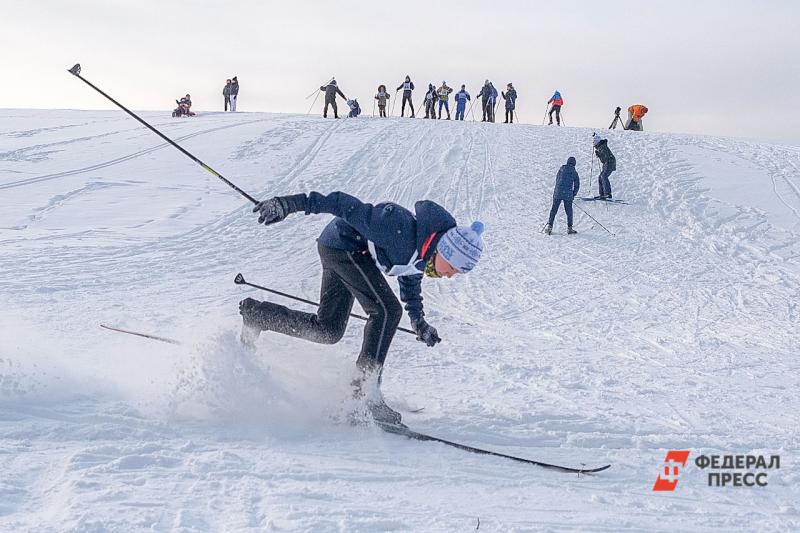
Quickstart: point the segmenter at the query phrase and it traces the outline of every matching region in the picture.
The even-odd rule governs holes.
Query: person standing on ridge
[[[425,95],[425,107],[426,113],[425,118],[436,119],[435,104],[438,99],[436,89],[432,83],[429,83],[428,90]]]
[[[463,85],[462,83],[461,90],[453,97],[457,105],[455,119],[463,121],[464,119],[466,104],[467,101],[471,100],[470,94],[466,91],[464,83]]]
[[[390,97],[386,90],[386,86],[382,84],[379,85],[377,95],[376,93],[375,98],[378,102],[379,113],[379,117],[386,118],[386,108],[387,102]]]
[[[337,94],[347,101],[347,99],[340,89],[338,88],[336,80],[332,79],[328,85],[320,87],[320,91],[325,92],[325,103],[323,113],[323,118],[327,118],[328,106],[331,105],[334,113],[334,118],[338,119],[338,111],[336,101],[336,96]]]
[[[452,93],[453,89],[446,85],[446,81],[442,81],[442,86],[438,88],[437,93],[439,99],[438,114],[438,119],[441,119],[441,115],[442,107],[444,107],[447,113],[447,120],[451,119],[449,108],[449,95]]]
[[[237,102],[239,90],[239,83],[236,75],[232,79],[230,91],[230,108],[231,112],[236,112],[237,106]]]
[[[648,112],[648,108],[643,105],[638,104],[628,107],[628,121],[625,127],[626,130],[643,131],[643,127],[642,120],[644,115]]]
[[[279,222],[293,213],[334,215],[317,240],[317,248],[322,267],[320,302],[316,313],[300,312],[275,303],[247,298],[241,301],[239,308],[243,318],[242,343],[251,347],[262,331],[271,331],[323,344],[336,344],[343,337],[354,300],[358,301],[368,316],[360,352],[356,364],[358,371],[354,384],[356,396],[363,395],[366,380],[371,379],[379,388],[385,359],[402,315],[403,308],[382,273],[398,277],[400,295],[418,340],[433,348],[441,340],[436,329],[426,322],[423,308],[422,285],[423,277],[446,278],[470,272],[477,265],[483,250],[483,224],[477,221],[468,226],[458,226],[454,217],[441,206],[429,200],[415,202],[414,213],[390,201],[373,205],[342,192],[326,194],[312,192],[272,198],[258,203],[252,211],[259,214],[258,222],[267,225]],[[400,414],[388,407],[379,395],[378,400],[367,401],[367,406],[376,421],[398,424],[402,420]]]
[[[616,170],[616,160],[614,155],[608,146],[607,140],[600,137],[597,133],[593,133],[592,138],[595,153],[602,164],[602,168],[598,177],[599,189],[599,195],[596,199],[604,200],[608,200],[612,199],[612,193],[609,178],[610,174]]]
[[[515,104],[517,97],[517,93],[512,83],[508,83],[507,88],[507,92],[501,92],[502,97],[505,101],[505,119],[504,123],[513,123],[514,112],[515,108]]]
[[[405,116],[404,115],[404,110],[407,101],[410,107],[411,113],[410,119],[415,117],[415,112],[412,99],[412,91],[415,89],[414,84],[411,80],[408,74],[402,84],[396,88],[398,92],[401,88],[403,92],[401,107],[401,117]]]
[[[553,112],[557,113],[556,114],[556,119],[558,127],[561,125],[560,111],[564,101],[559,91],[557,89],[553,95],[548,101],[547,104],[553,104],[549,112],[549,125],[553,125]]]
[[[231,79],[227,79],[226,84],[224,88],[222,93],[224,97],[224,111],[227,112],[229,107],[230,101],[230,92],[232,83]]]
[[[575,234],[578,232],[573,229],[573,200],[579,191],[580,187],[580,182],[578,174],[576,170],[576,159],[573,157],[569,157],[566,164],[561,167],[558,172],[555,183],[552,204],[547,225],[545,226],[544,233],[551,236],[554,220],[561,203],[563,202],[567,218],[568,229],[566,234]]]

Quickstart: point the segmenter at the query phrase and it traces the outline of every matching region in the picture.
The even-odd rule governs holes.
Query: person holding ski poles
[[[415,112],[412,99],[412,92],[415,88],[413,83],[411,80],[409,75],[407,75],[404,82],[397,87],[396,91],[403,90],[403,94],[401,106],[401,117],[403,117],[405,108],[406,102],[408,102],[411,110],[411,114],[410,118],[415,118]]]
[[[386,108],[387,102],[390,97],[386,90],[386,86],[382,84],[379,85],[377,95],[376,93],[375,98],[378,102],[379,113],[379,117],[386,118]],[[374,107],[373,110],[374,113]]]
[[[483,115],[482,122],[494,122],[494,111],[496,99],[498,94],[492,83],[487,78],[484,85],[478,95],[482,97]]]
[[[513,123],[514,112],[515,108],[515,102],[517,98],[517,93],[512,83],[508,83],[507,86],[506,92],[501,92],[502,97],[505,101],[505,119],[504,123]]]
[[[347,99],[340,89],[338,88],[336,80],[332,79],[327,86],[320,86],[320,91],[325,92],[325,103],[323,113],[323,118],[327,118],[328,106],[331,105],[334,113],[334,118],[338,119],[338,111],[336,101],[336,96],[337,94],[347,101]]]
[[[578,232],[573,229],[573,199],[578,194],[580,187],[580,182],[578,174],[576,170],[576,159],[573,157],[569,157],[566,164],[561,167],[558,172],[555,183],[552,204],[547,225],[545,226],[544,233],[551,236],[554,220],[561,203],[563,202],[567,218],[568,229],[566,234],[575,234]]]
[[[432,83],[429,82],[428,89],[425,96],[425,107],[426,113],[425,118],[436,119],[435,104],[438,99],[436,89]]]
[[[602,168],[598,177],[599,187],[599,195],[597,198],[601,200],[612,200],[612,193],[609,178],[610,174],[616,170],[616,160],[607,143],[607,139],[601,138],[597,133],[593,133],[592,138],[595,153],[602,164]]]
[[[549,125],[553,125],[553,112],[557,113],[556,114],[556,118],[557,124],[559,127],[561,124],[560,112],[561,108],[564,103],[563,99],[560,93],[557,89],[553,95],[548,101],[547,104],[552,104],[551,108],[549,112]]]
[[[353,383],[356,395],[361,396],[367,379],[374,379],[380,387],[382,368],[404,309],[382,274],[398,277],[400,295],[418,340],[432,347],[441,341],[437,330],[425,320],[422,296],[422,277],[445,278],[470,272],[477,265],[483,250],[483,224],[477,221],[468,226],[458,226],[453,216],[437,203],[427,200],[415,202],[414,213],[391,201],[372,205],[343,192],[325,194],[313,192],[275,197],[258,203],[253,209],[259,216],[258,222],[268,225],[280,222],[292,213],[329,214],[335,216],[316,241],[322,269],[319,309],[315,313],[300,312],[275,303],[247,298],[240,302],[240,313],[243,318],[242,343],[252,346],[261,331],[272,331],[322,344],[336,344],[344,334],[354,300],[358,301],[368,316],[360,353],[356,362],[358,376]],[[367,400],[367,406],[375,420],[398,424],[402,418],[378,396],[377,400]]]
[[[444,107],[447,113],[447,120],[451,119],[449,108],[449,95],[452,93],[453,89],[446,85],[446,81],[443,81],[441,87],[438,88],[437,93],[439,99],[438,114],[438,119],[441,119],[441,115],[442,107]]]
[[[464,83],[462,85],[460,91],[455,95],[454,99],[457,105],[455,119],[463,121],[465,113],[466,105],[467,101],[471,100],[470,94],[466,91]]]
[[[231,79],[227,79],[226,84],[224,88],[222,93],[224,97],[224,111],[227,112],[229,107],[230,101],[230,94],[232,82]]]

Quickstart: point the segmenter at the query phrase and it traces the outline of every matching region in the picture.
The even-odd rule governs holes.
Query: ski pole
[[[566,126],[566,124],[564,116],[563,110],[561,110],[559,111],[560,119],[561,121],[563,126]]]
[[[544,116],[543,115],[542,125],[544,125],[547,118],[548,111],[550,106],[549,107],[549,102],[547,105],[546,103],[546,108]]]
[[[610,234],[610,235],[615,236],[615,234],[611,232],[596,219],[592,216],[585,210],[576,203],[574,203],[574,206],[577,207],[588,216],[601,227]]]
[[[375,99],[373,99],[373,103],[372,116],[374,119],[375,105]]]
[[[310,114],[321,92],[321,90],[317,91],[317,94],[308,110],[307,115]]]
[[[258,201],[213,169],[148,123],[80,75],[81,69],[80,64],[76,64],[67,71],[81,80],[120,108],[181,152],[213,175],[218,178],[254,204],[258,204]]]
[[[390,114],[390,116],[395,116],[393,115],[397,99],[397,95],[399,91],[399,89],[397,89],[395,95],[395,99],[392,104],[392,108]]]
[[[299,297],[282,292],[262,286],[246,281],[242,274],[239,273],[235,276],[234,283],[238,285],[245,285],[281,296],[301,302],[316,306],[320,305],[319,303]],[[400,327],[396,327],[397,330],[416,335],[416,332],[406,328]],[[368,318],[354,313],[350,313],[349,316],[363,320],[367,322]]]
[[[310,98],[316,93],[318,94],[318,91],[315,91],[310,94],[305,98],[306,100]],[[332,80],[333,82],[334,77],[332,77],[328,82],[323,85],[324,86],[328,85]]]
[[[475,121],[474,117],[474,113],[472,112],[473,108],[475,102],[473,101],[472,100],[468,110],[466,114],[469,115],[471,112],[472,114],[472,119],[473,123]]]

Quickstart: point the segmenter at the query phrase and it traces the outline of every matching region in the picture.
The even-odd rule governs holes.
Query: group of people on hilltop
[[[231,112],[235,112],[237,104],[239,89],[239,84],[237,76],[226,80],[226,84],[223,89],[224,105],[224,109],[227,113],[229,107]]]

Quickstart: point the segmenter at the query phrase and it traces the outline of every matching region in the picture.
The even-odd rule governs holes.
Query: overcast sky
[[[408,73],[417,86],[414,103],[420,102],[429,81],[458,88],[463,82],[474,96],[486,77],[499,89],[512,81],[519,92],[518,115],[521,122],[541,124],[547,100],[557,88],[565,98],[564,115],[568,125],[607,128],[615,107],[641,103],[651,109],[644,122],[647,130],[738,136],[800,143],[800,0],[705,0],[501,1],[309,1],[223,0],[184,2],[164,0],[0,0],[0,46],[3,51],[0,107],[105,109],[113,106],[64,71],[77,61],[83,65],[83,75],[131,108],[172,110],[175,98],[190,92],[197,110],[221,110],[224,79],[237,74],[241,85],[238,110],[306,113],[312,101],[305,98],[334,74],[347,97],[357,97],[368,116],[372,111],[372,97],[381,82],[394,89]]]

